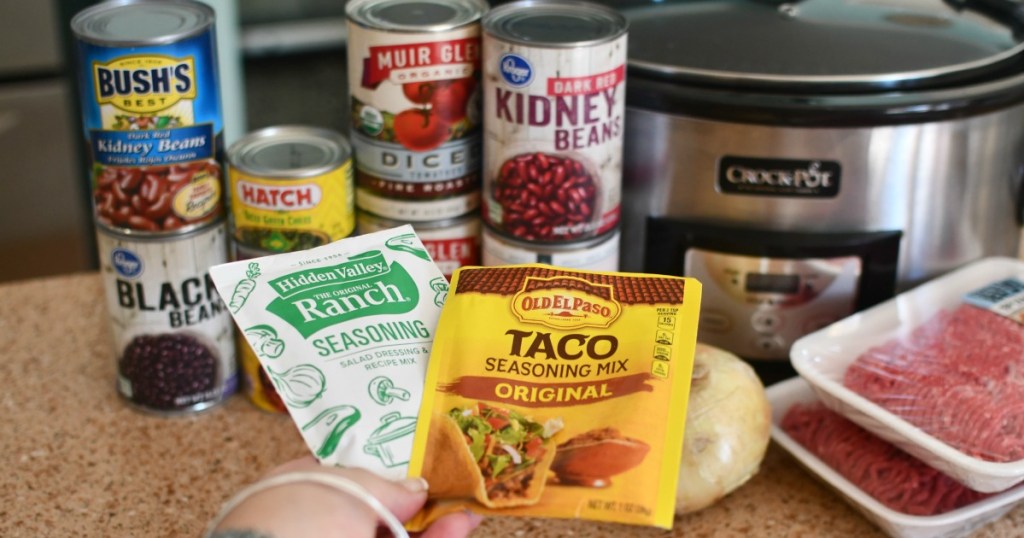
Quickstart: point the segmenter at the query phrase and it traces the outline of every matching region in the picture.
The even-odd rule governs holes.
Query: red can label
[[[348,56],[353,129],[352,139],[356,163],[357,205],[386,217],[408,220],[415,218],[407,207],[380,202],[381,198],[411,201],[434,200],[448,198],[464,201],[451,205],[448,213],[429,218],[449,218],[463,215],[476,207],[480,185],[479,80],[480,54],[479,24],[475,23],[452,31],[426,34],[389,32],[371,29],[350,22]]]
[[[413,228],[433,261],[449,280],[456,269],[464,266],[479,265],[481,261],[481,221],[477,216],[447,222],[424,224],[413,224]],[[387,229],[400,225],[396,222],[378,217],[362,212],[358,218],[359,233],[369,233]]]
[[[559,48],[530,47],[509,43],[490,35],[484,35],[484,112],[486,119],[484,145],[484,219],[503,233],[528,241],[569,241],[597,236],[613,229],[619,223],[622,167],[622,140],[625,98],[626,36],[591,47]]]

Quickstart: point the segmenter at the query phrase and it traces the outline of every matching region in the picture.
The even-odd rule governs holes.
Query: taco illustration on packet
[[[467,408],[453,408],[445,415],[435,417],[437,427],[431,428],[428,440],[428,451],[439,456],[428,461],[423,468],[423,477],[429,482],[431,498],[472,498],[487,508],[503,508],[536,504],[541,497],[556,451],[552,438],[563,427],[560,418],[549,419],[543,424],[513,411],[480,404]]]

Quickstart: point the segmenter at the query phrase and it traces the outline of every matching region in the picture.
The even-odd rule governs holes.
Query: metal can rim
[[[554,242],[526,241],[512,237],[498,229],[488,222],[483,222],[482,230],[484,235],[489,234],[499,240],[513,247],[536,251],[559,252],[570,252],[576,250],[581,250],[602,245],[617,236],[621,234],[621,226],[617,226],[608,231],[596,236],[576,240],[561,242]]]
[[[381,216],[367,210],[359,209],[357,216],[357,221],[363,218],[367,218],[372,221],[385,224],[390,228],[408,224],[412,226],[415,230],[437,230],[450,227],[454,227],[471,222],[475,219],[482,220],[477,212],[473,211],[459,216],[433,220],[419,221],[408,221],[390,218]]]
[[[409,34],[422,33],[439,33],[461,28],[479,21],[488,10],[488,6],[483,0],[450,0],[435,3],[449,7],[457,6],[465,9],[465,16],[447,23],[431,25],[385,24],[368,16],[367,8],[378,8],[397,4],[414,3],[423,3],[425,0],[351,0],[346,7],[346,18],[354,24],[367,29]]]
[[[181,228],[180,233],[156,232],[150,232],[128,229],[116,228],[99,221],[95,222],[96,228],[98,232],[111,237],[146,242],[156,242],[169,239],[184,239],[198,235],[218,226],[223,226],[226,222],[226,217],[221,216],[208,222],[198,223],[191,227]]]
[[[215,21],[215,11],[208,5],[192,0],[108,0],[84,9],[76,14],[71,20],[70,25],[73,33],[79,39],[96,45],[113,46],[142,46],[171,44],[187,38],[202,34],[211,28]],[[103,37],[90,30],[89,23],[100,15],[133,6],[159,6],[165,8],[173,6],[191,10],[198,15],[196,23],[186,29],[173,33],[146,39],[120,39],[113,37]]]
[[[350,160],[352,153],[350,142],[340,133],[325,128],[301,125],[282,125],[262,128],[247,134],[232,144],[227,151],[227,161],[231,167],[246,174],[265,178],[288,179],[302,179],[319,176],[336,170]],[[308,135],[307,141],[317,140],[325,143],[321,147],[333,150],[329,161],[322,165],[303,167],[290,170],[267,170],[256,167],[249,160],[257,151],[287,141],[283,140],[274,140],[274,136],[289,135]]]
[[[535,48],[566,49],[593,46],[613,42],[628,33],[628,20],[619,12],[607,6],[583,0],[518,0],[492,8],[482,19],[482,26],[485,34],[509,43]],[[579,14],[586,13],[603,16],[613,24],[613,30],[606,35],[590,40],[571,42],[540,42],[517,37],[509,32],[502,23],[507,22],[511,16],[527,13],[534,18],[544,15],[543,10],[555,10],[564,9],[566,13]]]

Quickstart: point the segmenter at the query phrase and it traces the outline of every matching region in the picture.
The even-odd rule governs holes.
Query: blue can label
[[[91,162],[90,178],[97,220],[116,229],[152,232],[168,232],[194,228],[219,218],[223,212],[221,174],[222,136],[222,119],[213,28],[195,36],[170,44],[139,47],[114,47],[79,42],[80,76],[84,132]]]

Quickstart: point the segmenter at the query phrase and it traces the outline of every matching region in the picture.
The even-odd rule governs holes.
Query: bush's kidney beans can
[[[561,244],[546,244],[524,241],[507,236],[485,224],[483,228],[482,255],[482,263],[486,266],[543,263],[564,268],[609,271],[619,271],[619,260],[620,233],[617,229],[603,236]]]
[[[208,267],[227,262],[227,234],[223,221],[184,233],[159,237],[126,235],[99,225],[97,235],[100,263],[117,361],[117,387],[120,394],[138,408],[161,413],[176,414],[202,410],[217,404],[233,393],[237,387],[236,360],[231,318],[208,273]]]
[[[481,221],[476,213],[453,219],[410,223],[434,262],[449,280],[456,269],[465,266],[481,264]],[[396,227],[407,223],[373,215],[361,210],[358,216],[359,233],[370,233]]]
[[[223,216],[221,158],[223,125],[218,82],[213,10],[206,5],[188,0],[119,0],[97,4],[78,13],[70,23],[77,40],[79,81],[84,132],[90,165],[89,176],[96,220],[103,225],[127,232],[162,234],[201,227]]]
[[[480,19],[488,5],[481,0],[353,0],[347,4],[348,34],[348,69],[357,190],[356,203],[359,208],[384,217],[409,222],[453,218],[475,211],[480,205]]]
[[[497,6],[483,18],[484,141],[483,190],[485,221],[506,235],[532,242],[566,242],[603,235],[617,227],[620,216],[627,26],[626,19],[612,9],[590,3],[567,0],[526,0]]]
[[[246,339],[244,333],[236,327],[234,331],[238,353],[238,364],[241,372],[242,384],[242,389],[252,404],[259,409],[272,413],[287,413],[287,409],[276,389],[261,365],[251,346]],[[240,244],[236,241],[232,241],[232,261],[246,260],[271,255],[276,253]]]
[[[355,229],[354,192],[350,146],[343,136],[330,130],[299,126],[277,126],[254,131],[231,145],[228,152],[229,195],[234,239],[240,244],[270,253],[296,251],[323,245],[351,235]]]

